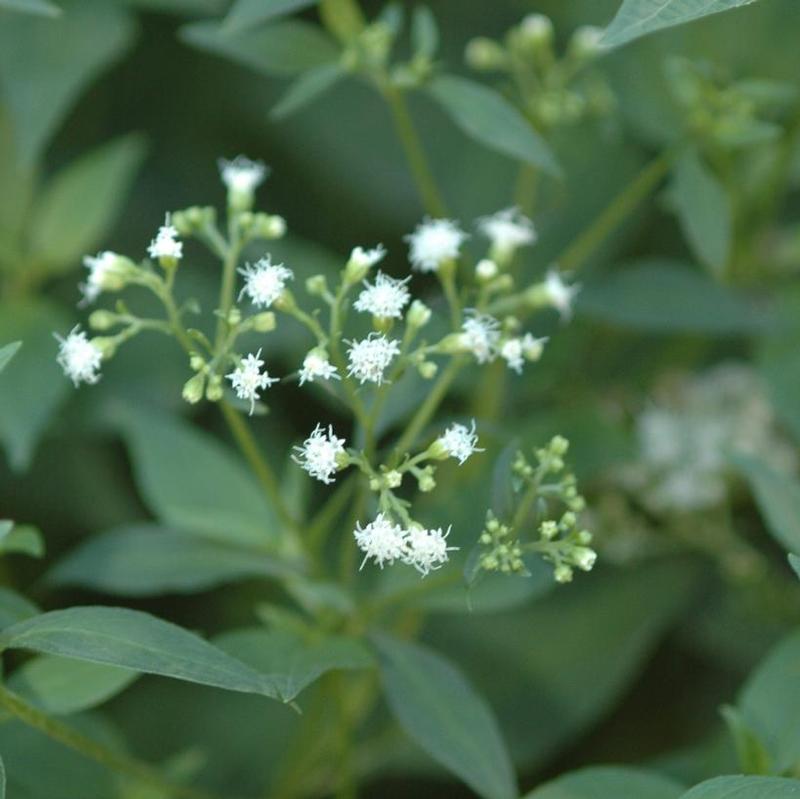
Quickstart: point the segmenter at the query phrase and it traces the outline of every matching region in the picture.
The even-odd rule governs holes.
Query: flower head
[[[354,535],[357,545],[365,554],[361,569],[371,557],[381,569],[386,562],[390,564],[399,559],[404,559],[406,555],[406,533],[400,526],[395,524],[381,512],[374,520],[362,528],[359,521],[354,531]]]
[[[483,450],[477,447],[478,439],[475,422],[473,419],[470,428],[463,424],[455,423],[449,427],[436,443],[443,452],[445,457],[449,456],[458,460],[461,466],[474,452],[482,452]]]
[[[572,313],[572,306],[574,299],[579,292],[581,288],[580,284],[567,284],[562,278],[561,274],[556,269],[551,269],[547,274],[544,284],[545,291],[548,299],[551,305],[558,310],[562,317],[566,319],[570,318]]]
[[[82,382],[89,384],[96,384],[100,378],[99,372],[102,359],[102,352],[92,341],[88,340],[85,333],[76,325],[64,339],[56,333],[56,338],[59,342],[59,350],[57,361],[64,371],[65,375],[71,379],[76,387]]]
[[[327,352],[320,348],[315,348],[308,352],[304,359],[302,367],[300,371],[300,386],[307,382],[313,382],[317,379],[325,380],[330,379],[340,379],[335,366],[330,363]]]
[[[255,190],[265,179],[268,173],[267,167],[260,161],[254,161],[240,154],[232,160],[219,159],[218,163],[221,177],[223,182],[231,193],[252,197]]]
[[[231,382],[233,388],[238,398],[250,402],[250,414],[254,411],[255,403],[259,398],[259,392],[270,387],[274,383],[279,382],[279,378],[271,378],[267,370],[260,371],[265,362],[260,358],[261,352],[260,348],[256,354],[248,354],[234,371],[226,376]]]
[[[348,352],[349,364],[348,374],[355,377],[361,383],[370,382],[382,384],[385,371],[395,356],[399,354],[400,349],[397,341],[378,333],[373,332],[366,338],[359,341],[351,342]]]
[[[104,290],[112,291],[121,289],[124,284],[124,278],[121,272],[120,266],[123,261],[122,257],[111,251],[103,251],[94,256],[84,256],[83,263],[89,272],[86,282],[82,283],[79,287],[83,295],[83,304],[93,303]]]
[[[404,308],[410,299],[410,294],[406,284],[411,277],[401,280],[393,278],[379,271],[373,284],[364,281],[365,286],[354,304],[355,309],[362,312],[371,313],[374,317],[387,318],[401,318]]]
[[[426,219],[418,226],[413,233],[405,237],[409,244],[409,259],[416,270],[423,272],[436,272],[443,262],[454,260],[458,258],[461,245],[467,237],[466,233],[460,229],[456,222],[446,219]]]
[[[473,354],[478,362],[482,364],[493,360],[497,353],[497,349],[500,338],[500,324],[497,319],[487,314],[481,314],[470,310],[467,317],[462,325],[461,342],[465,348]]]
[[[537,361],[541,356],[546,338],[537,339],[527,332],[524,336],[510,338],[503,342],[500,348],[500,355],[507,363],[508,367],[520,375],[525,361]]]
[[[352,249],[349,260],[361,268],[368,269],[380,262],[386,256],[386,250],[381,243],[375,247],[370,249],[365,249],[358,245]]]
[[[294,277],[292,270],[280,264],[272,264],[270,255],[268,255],[255,263],[238,270],[245,277],[245,282],[239,296],[246,294],[254,305],[269,308],[281,295],[285,288],[286,282]]]
[[[155,238],[151,242],[148,248],[148,253],[152,259],[171,259],[178,260],[182,258],[182,250],[183,244],[178,239],[178,230],[171,224],[170,215],[166,213],[165,222],[159,229]]]
[[[404,561],[418,570],[423,576],[427,575],[430,571],[435,570],[448,561],[448,552],[457,550],[457,547],[448,547],[446,540],[451,528],[444,532],[442,528],[434,529],[426,529],[416,526],[412,526],[407,533]]]
[[[345,439],[340,439],[335,436],[332,426],[328,426],[327,433],[319,423],[302,445],[294,448],[298,454],[293,456],[294,460],[313,477],[327,484],[334,482],[333,476],[341,466],[342,456],[346,455],[344,446]]]
[[[497,258],[504,259],[511,258],[519,247],[533,244],[537,236],[532,222],[515,207],[511,207],[489,216],[483,217],[478,220],[478,229],[490,240],[492,251]]]

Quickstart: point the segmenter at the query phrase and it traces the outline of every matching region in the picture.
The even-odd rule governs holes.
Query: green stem
[[[382,89],[382,93],[390,109],[396,131],[411,170],[426,212],[434,217],[444,217],[448,215],[446,207],[433,178],[422,144],[412,121],[404,96],[401,91],[387,81]]]
[[[223,272],[220,286],[219,303],[220,318],[218,318],[215,350],[219,352],[226,334],[227,318],[233,304],[236,276],[236,268],[240,252],[240,246],[238,238],[235,234],[235,223],[229,218],[229,239],[223,263]]]
[[[535,205],[538,174],[535,168],[528,164],[523,164],[520,169],[515,194],[516,204],[522,212],[527,216],[533,215]]]
[[[197,789],[172,783],[161,775],[156,769],[126,755],[114,751],[92,740],[60,721],[49,716],[29,704],[0,684],[0,704],[23,723],[41,732],[50,738],[94,761],[108,768],[145,782],[178,799],[219,799],[216,795]]]

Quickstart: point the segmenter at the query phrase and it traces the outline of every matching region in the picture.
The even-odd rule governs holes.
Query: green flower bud
[[[212,402],[218,402],[223,398],[224,392],[222,384],[222,378],[218,375],[214,374],[209,379],[206,389],[206,399]]]
[[[196,353],[193,353],[190,358],[190,366],[193,371],[198,372],[204,369],[206,362],[204,358],[200,355]]]
[[[485,71],[502,70],[506,68],[509,61],[507,52],[500,44],[486,37],[476,37],[468,42],[465,52],[465,60],[469,67],[477,71]]]
[[[195,404],[202,399],[205,387],[206,378],[204,373],[200,372],[192,377],[183,385],[182,396],[185,401],[191,404]]]
[[[561,563],[554,569],[554,577],[557,582],[562,584],[571,582],[573,578],[573,570],[569,565]]]
[[[325,275],[319,274],[308,278],[305,283],[305,288],[309,295],[321,297],[330,293]]]
[[[91,344],[97,348],[102,354],[103,359],[106,360],[110,359],[115,354],[119,344],[119,340],[115,337],[95,337],[91,339]]]
[[[577,567],[584,571],[591,571],[597,560],[597,555],[595,551],[587,547],[577,547],[572,550],[572,559]]]
[[[406,315],[406,321],[409,326],[418,329],[426,325],[430,320],[432,313],[430,308],[422,301],[415,299],[411,304]]]
[[[109,329],[118,323],[118,317],[115,313],[101,309],[91,313],[88,320],[89,326],[98,331],[104,331]]]
[[[425,379],[432,379],[438,373],[438,367],[436,363],[432,361],[423,361],[418,366],[418,373]]]
[[[478,262],[475,271],[477,280],[481,283],[487,283],[496,278],[499,272],[499,268],[496,262],[490,259],[486,258]]]
[[[276,327],[276,318],[274,313],[270,312],[263,312],[256,315],[251,319],[252,327],[256,332],[265,333],[273,331]]]
[[[571,38],[568,47],[568,54],[580,63],[594,59],[605,50],[601,42],[603,34],[603,30],[595,26],[586,25],[576,29]]]

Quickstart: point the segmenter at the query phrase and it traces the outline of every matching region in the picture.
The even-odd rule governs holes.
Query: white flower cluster
[[[183,254],[183,245],[178,238],[178,231],[171,223],[170,215],[166,214],[165,223],[159,229],[155,238],[148,247],[148,253],[151,258],[159,260],[163,259],[180,260]]]
[[[301,386],[307,382],[313,382],[318,379],[323,380],[335,379],[339,381],[340,377],[335,366],[331,364],[327,353],[322,348],[315,348],[307,353],[304,359],[302,367],[299,374],[299,383]]]
[[[83,298],[82,304],[89,304],[94,302],[104,290],[115,290],[122,287],[123,281],[120,272],[120,264],[124,259],[116,253],[111,251],[103,251],[94,256],[85,256],[82,263],[89,271],[86,282],[79,285]]]
[[[358,522],[354,531],[354,536],[358,547],[364,554],[361,569],[371,558],[379,567],[399,561],[412,566],[424,576],[440,567],[449,560],[449,552],[459,548],[447,546],[447,538],[450,532],[450,527],[445,533],[442,528],[434,529],[426,529],[419,526],[413,526],[406,530],[395,523],[383,513],[379,513],[375,519],[364,527]]]
[[[463,424],[455,423],[446,429],[445,433],[437,439],[437,443],[445,455],[457,459],[461,466],[474,452],[482,452],[483,450],[477,447],[478,439],[475,420],[473,420],[470,428]]]
[[[99,372],[102,359],[102,351],[88,339],[85,333],[76,325],[65,338],[55,334],[59,344],[58,363],[76,387],[82,382],[89,384],[96,384],[100,378]]]
[[[498,212],[492,215],[483,217],[478,220],[478,229],[490,240],[492,256],[499,260],[506,260],[512,257],[518,248],[535,243],[537,236],[532,221],[523,215],[518,208],[513,207]]]
[[[376,247],[366,250],[360,246],[355,247],[351,252],[349,261],[360,268],[367,270],[381,261],[386,256],[386,249],[381,245],[377,245]]]
[[[256,354],[248,354],[234,371],[225,376],[231,381],[232,387],[238,398],[250,402],[250,415],[254,412],[256,402],[260,397],[260,391],[268,388],[274,383],[279,382],[278,378],[270,377],[268,370],[260,371],[265,362],[260,358],[261,352],[260,348]]]
[[[446,219],[434,219],[426,218],[406,239],[409,243],[409,259],[414,269],[423,272],[437,272],[443,263],[456,260],[459,256],[461,246],[468,236],[454,221]]]
[[[364,339],[350,343],[348,354],[349,364],[348,375],[354,377],[362,384],[369,382],[380,385],[384,382],[385,371],[400,351],[398,342],[374,331]]]
[[[393,278],[379,271],[373,284],[364,281],[365,287],[353,305],[357,311],[373,314],[372,315],[381,319],[402,318],[403,310],[410,300],[410,293],[406,285],[410,279],[410,277],[401,280]]]
[[[319,423],[301,446],[293,447],[298,455],[293,455],[293,459],[306,471],[313,477],[327,484],[333,483],[335,474],[342,466],[346,457],[345,444],[345,439],[336,437],[331,425],[326,431]]]
[[[550,303],[561,315],[565,319],[569,319],[572,314],[572,308],[575,298],[581,289],[581,284],[569,284],[565,282],[560,272],[552,268],[547,274],[545,279],[544,286],[545,292]]]
[[[479,364],[491,362],[499,355],[505,360],[509,368],[520,375],[525,361],[538,361],[542,355],[547,338],[536,338],[529,332],[518,338],[518,336],[503,338],[499,321],[490,315],[468,309],[460,337],[461,346],[473,355]]]
[[[282,264],[272,264],[271,256],[267,255],[252,265],[248,264],[238,272],[245,278],[244,285],[239,296],[246,294],[255,306],[268,308],[279,299],[285,289],[287,281],[294,278],[293,271]]]
[[[219,166],[221,179],[227,188],[233,193],[252,196],[256,189],[266,178],[268,171],[264,163],[260,161],[254,161],[242,155],[231,160],[219,159]]]

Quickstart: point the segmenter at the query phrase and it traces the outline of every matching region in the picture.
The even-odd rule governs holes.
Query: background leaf
[[[739,776],[723,776],[705,782],[695,787],[683,795],[680,799],[796,799],[800,794],[800,781],[796,780],[773,777]]]
[[[45,551],[44,542],[40,531],[29,525],[17,525],[10,521],[0,521],[0,554],[23,554],[38,558],[43,556]]]
[[[789,552],[788,559],[790,564],[793,570],[794,570],[798,577],[800,577],[800,556]]]
[[[254,27],[270,19],[292,13],[316,4],[320,0],[235,0],[223,22],[224,31],[235,32]]]
[[[547,783],[525,795],[524,799],[612,799],[679,799],[684,789],[681,785],[660,775],[633,768],[620,768],[607,766],[588,768],[572,772]]]
[[[488,87],[464,78],[448,75],[439,75],[425,89],[443,108],[457,125],[467,134],[488,148],[525,162],[553,176],[560,176],[560,168],[549,146],[517,110],[501,95]]]
[[[514,799],[517,794],[512,766],[498,726],[489,706],[454,666],[441,656],[420,646],[384,636],[375,637],[375,645],[379,653],[383,688],[393,714],[406,733],[432,757],[461,779],[481,796],[490,799]]]
[[[0,9],[5,9],[49,17],[58,17],[61,13],[61,9],[56,5],[48,0],[0,0]]]
[[[329,89],[346,75],[338,63],[331,63],[321,65],[305,72],[293,82],[270,111],[270,116],[277,120],[284,119],[314,100]]]
[[[33,603],[10,588],[0,587],[0,630],[22,620],[39,614],[40,610]]]
[[[5,368],[14,356],[21,346],[21,341],[11,343],[0,348],[0,373]]]

